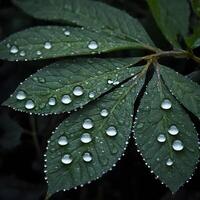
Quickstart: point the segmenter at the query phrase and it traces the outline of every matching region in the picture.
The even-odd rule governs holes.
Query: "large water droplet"
[[[19,50],[17,46],[12,46],[10,49],[10,53],[14,54],[18,53]]]
[[[164,134],[160,134],[157,138],[157,141],[163,143],[166,141],[166,138]]]
[[[179,151],[183,150],[184,147],[182,142],[179,140],[175,140],[172,145],[172,146],[175,151]]]
[[[116,136],[117,135],[117,131],[115,127],[113,126],[109,127],[106,131],[106,133],[107,135],[113,137],[111,136]]]
[[[50,98],[49,99],[48,103],[51,107],[52,106],[56,105],[56,98],[52,97]]]
[[[52,44],[49,42],[45,42],[44,47],[46,49],[51,49],[52,48]]]
[[[64,164],[70,164],[72,161],[71,155],[67,154],[66,154],[62,157],[61,162]]]
[[[71,34],[69,30],[65,30],[64,33],[65,36],[70,36],[70,34]]]
[[[33,109],[35,106],[34,102],[32,100],[28,100],[25,104],[25,108],[31,110],[29,109]]]
[[[89,129],[93,128],[93,123],[91,119],[85,119],[82,126],[83,126],[84,129]]]
[[[26,95],[24,91],[18,91],[16,95],[16,98],[19,100],[24,100],[26,97]]]
[[[161,104],[161,108],[167,110],[171,108],[172,106],[172,104],[170,100],[168,99],[164,99],[162,103]]]
[[[178,128],[174,125],[170,126],[170,128],[168,129],[168,133],[172,135],[177,135],[179,132]]]
[[[83,95],[83,88],[80,86],[76,86],[73,91],[73,93],[75,96],[79,96]]]
[[[68,144],[68,141],[66,136],[61,136],[58,140],[58,144],[62,146],[64,146]]]
[[[101,110],[100,115],[103,117],[107,117],[109,113],[108,112],[106,109],[102,109],[104,110]]]
[[[98,45],[96,41],[90,41],[88,45],[88,48],[92,50],[94,50],[98,48]]]
[[[26,51],[21,51],[20,54],[21,57],[24,57],[26,55],[25,52]]]
[[[166,162],[167,167],[168,166],[172,166],[173,165],[173,161],[169,158]]]
[[[86,162],[91,162],[92,160],[92,155],[88,152],[87,152],[83,154],[83,160]]]
[[[70,104],[72,101],[71,97],[68,95],[64,95],[61,100],[62,103],[65,104]]]
[[[81,142],[86,143],[88,143],[92,141],[92,138],[90,134],[89,133],[86,133],[82,134],[81,138]]]

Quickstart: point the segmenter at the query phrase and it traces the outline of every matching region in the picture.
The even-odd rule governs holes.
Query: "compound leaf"
[[[184,37],[188,33],[190,12],[189,5],[187,0],[175,0],[177,1],[171,0],[158,0],[160,1],[154,0],[147,0],[148,3],[155,20],[163,34],[166,38],[174,47],[179,48],[180,46],[178,42],[178,36],[180,36]]]
[[[117,85],[121,82],[140,72],[143,67],[130,67],[134,64],[138,62],[139,58],[109,59],[97,59],[99,58],[89,59],[84,59],[64,60],[50,65],[40,70],[36,74],[32,75],[19,86],[14,93],[4,104],[5,105],[20,111],[29,112],[37,114],[52,114],[50,113],[58,114],[62,112],[68,112],[79,107],[81,107],[93,100]]]
[[[176,98],[189,110],[199,118],[200,118],[200,87],[198,84],[176,72],[175,71],[164,66],[161,66],[161,74],[164,81],[169,89]]]
[[[103,3],[95,1],[83,0],[28,0],[14,0],[15,4],[23,10],[23,11],[36,18],[53,21],[55,21],[73,24],[80,26],[83,26],[96,31],[103,31],[115,36],[119,37],[120,39],[127,40],[140,43],[144,48],[150,48],[147,46],[153,46],[153,43],[144,29],[140,23],[135,19],[130,16],[126,13]]]
[[[10,61],[21,60],[23,61],[53,58],[68,56],[83,55],[98,54],[106,52],[114,51],[121,49],[126,49],[134,47],[141,48],[140,44],[133,42],[125,41],[111,36],[106,33],[99,33],[85,29],[81,28],[68,27],[58,26],[44,26],[40,27],[34,27],[14,34],[4,40],[0,44],[0,58],[10,60]]]
[[[198,136],[193,124],[185,111],[179,103],[168,90],[163,83],[155,74],[147,88],[145,95],[142,99],[137,116],[137,121],[135,125],[135,134],[137,146],[146,162],[157,177],[169,187],[172,192],[176,192],[192,175],[196,166],[199,157],[198,140]]]
[[[134,102],[142,86],[143,86],[144,78],[139,74],[137,78],[135,77],[123,85],[125,86],[115,89],[113,92],[102,97],[98,100],[91,103],[81,110],[72,114],[66,121],[62,122],[50,139],[47,152],[47,169],[46,169],[49,187],[48,194],[50,195],[60,190],[68,190],[79,185],[84,184],[98,178],[108,171],[120,158],[126,147],[129,136],[130,136],[132,124],[132,115],[134,107]]]

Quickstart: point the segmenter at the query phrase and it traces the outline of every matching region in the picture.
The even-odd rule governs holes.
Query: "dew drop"
[[[172,106],[172,104],[170,100],[168,99],[164,99],[162,103],[161,104],[161,108],[165,110],[167,110],[171,108]]]
[[[65,30],[64,33],[65,36],[70,36],[71,33],[69,32],[71,31]]]
[[[21,57],[24,57],[26,55],[25,52],[26,51],[21,51],[20,54]]]
[[[179,151],[183,150],[184,147],[182,142],[179,140],[175,140],[172,145],[172,146],[175,151]]]
[[[83,95],[83,88],[80,86],[76,86],[73,91],[73,93],[75,96],[79,96]]]
[[[90,41],[88,45],[88,48],[92,50],[94,50],[98,48],[98,45],[96,41]]]
[[[117,135],[117,131],[115,127],[113,126],[109,127],[106,131],[106,133],[107,135],[113,137],[111,136],[116,136]]]
[[[172,135],[177,135],[179,132],[178,128],[174,125],[170,126],[170,128],[168,129],[168,133]]]
[[[37,55],[41,55],[42,53],[42,52],[38,50],[36,53]]]
[[[90,92],[89,94],[89,98],[92,99],[95,97],[95,93],[94,92]]]
[[[104,110],[101,110],[100,115],[103,117],[107,117],[109,113],[108,112],[106,109],[102,109]]]
[[[18,91],[17,95],[16,93],[16,98],[19,100],[24,100],[26,97],[26,95],[24,91]]]
[[[66,136],[62,136],[58,139],[58,143],[60,146],[64,146],[68,144],[68,140],[67,140]]]
[[[33,109],[35,106],[34,102],[32,100],[28,100],[25,105],[25,108],[29,110]]]
[[[112,80],[108,80],[107,83],[109,84],[113,84],[113,81]]]
[[[167,167],[168,166],[172,166],[173,165],[173,161],[169,158],[166,162]]]
[[[91,119],[85,119],[82,126],[83,126],[84,129],[89,129],[93,128],[93,123]]]
[[[52,106],[56,105],[56,98],[52,97],[50,98],[49,99],[48,103],[51,107]]]
[[[68,95],[64,95],[61,100],[62,103],[65,104],[70,104],[72,101],[70,96]]]
[[[64,164],[70,164],[72,161],[71,155],[67,154],[66,154],[62,157],[61,162]]]
[[[14,54],[18,53],[19,50],[17,46],[12,46],[10,49],[10,53]]]
[[[88,152],[87,152],[83,154],[83,160],[86,162],[91,162],[92,160],[92,155]]]
[[[52,48],[52,44],[49,42],[45,42],[44,47],[46,49],[51,49]]]
[[[88,143],[92,141],[92,138],[90,134],[89,133],[86,133],[82,134],[81,138],[80,138],[82,143]]]
[[[166,141],[166,138],[164,134],[160,134],[157,138],[157,141],[163,143]]]

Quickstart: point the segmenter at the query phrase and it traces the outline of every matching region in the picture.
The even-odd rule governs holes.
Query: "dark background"
[[[43,154],[44,154],[47,140],[50,136],[52,131],[66,115],[46,117],[31,116],[27,114],[16,112],[11,109],[0,107],[0,200],[44,200],[47,186],[44,180],[43,165]],[[65,193],[61,192],[52,196],[51,200],[141,200],[145,199],[160,200],[167,200],[171,199],[180,200],[200,200],[200,177],[199,168],[197,168],[192,180],[182,188],[174,195],[163,185],[152,175],[144,163],[141,157],[136,151],[133,139],[131,139],[130,143],[125,155],[113,170],[105,175],[97,181],[76,190],[73,189]],[[53,61],[31,62],[12,62],[0,61],[0,104],[14,91],[18,84],[31,74],[35,72],[40,68]],[[139,18],[158,46],[164,49],[169,49],[171,48],[157,28],[144,0],[103,0],[106,2],[121,9],[126,10],[132,15]],[[0,0],[0,41],[10,34],[28,27],[47,23],[33,19],[23,13],[12,5],[11,1],[7,0]],[[167,65],[186,75],[190,74],[191,78],[198,82],[200,79],[199,72],[196,63],[189,60],[183,60],[169,58],[161,61]],[[136,51],[129,51],[112,54],[109,56],[133,56],[147,53]],[[196,125],[199,132],[200,132],[199,122],[192,114],[191,116]],[[192,24],[196,20],[192,13],[191,18]],[[198,48],[194,53],[199,54]]]

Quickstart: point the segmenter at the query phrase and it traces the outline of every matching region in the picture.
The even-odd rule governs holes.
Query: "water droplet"
[[[170,100],[168,99],[164,99],[162,103],[161,104],[161,108],[165,110],[167,110],[171,108],[172,106],[172,104]]]
[[[88,143],[92,141],[91,135],[89,133],[85,133],[83,134],[82,134],[81,138],[81,142],[86,143]]]
[[[73,93],[75,96],[79,96],[83,95],[83,88],[80,86],[76,86],[73,91]]]
[[[112,80],[108,80],[107,83],[109,84],[113,84],[113,81]]]
[[[107,117],[109,113],[108,112],[106,109],[102,109],[104,110],[101,110],[100,115],[103,117]]]
[[[58,140],[58,144],[62,146],[64,146],[68,144],[68,140],[67,140],[66,136],[61,136]]]
[[[70,34],[71,34],[69,30],[65,30],[64,33],[65,36],[70,36]]]
[[[21,51],[20,54],[20,56],[24,57],[26,55],[25,52],[26,51]]]
[[[37,55],[41,55],[42,53],[42,52],[38,50],[36,53]]]
[[[96,41],[90,41],[88,45],[88,48],[92,50],[94,50],[98,48],[98,45]]]
[[[19,100],[24,100],[26,97],[26,95],[24,91],[18,91],[17,95],[16,93],[16,98]]]
[[[113,85],[117,85],[121,82],[118,81],[115,81],[114,80]]]
[[[93,128],[93,123],[91,119],[85,119],[82,126],[83,126],[84,129],[89,129]]]
[[[179,151],[183,150],[184,147],[182,142],[179,140],[175,140],[172,145],[172,146],[175,151]]]
[[[83,154],[83,160],[86,162],[91,162],[92,160],[92,155],[88,152],[87,152]]]
[[[95,93],[94,92],[90,92],[89,94],[89,98],[91,98],[91,99],[95,97]]]
[[[166,141],[166,138],[164,134],[160,134],[157,138],[157,141],[162,143]]]
[[[172,166],[173,165],[173,161],[169,158],[166,162],[167,167],[168,166]]]
[[[168,133],[172,135],[177,135],[179,132],[178,128],[174,125],[170,126],[170,128],[168,129]]]
[[[106,131],[106,133],[107,135],[113,137],[111,136],[116,136],[117,135],[117,131],[115,127],[113,126],[109,127]]]
[[[14,54],[18,53],[19,50],[17,46],[12,46],[10,49],[10,53]]]
[[[71,155],[67,154],[66,154],[62,157],[61,162],[64,164],[70,164],[72,161]]]
[[[50,98],[49,99],[48,103],[51,107],[52,106],[56,105],[56,98],[52,97]]]
[[[32,100],[28,100],[25,105],[25,108],[31,110],[29,109],[33,109],[35,106],[34,102]]]
[[[70,104],[72,101],[70,96],[68,95],[64,95],[61,100],[62,103],[65,104]]]
[[[38,80],[40,83],[45,83],[46,82],[45,78],[41,77],[39,77]]]
[[[51,49],[52,47],[51,43],[49,42],[45,42],[44,47],[46,49]]]

